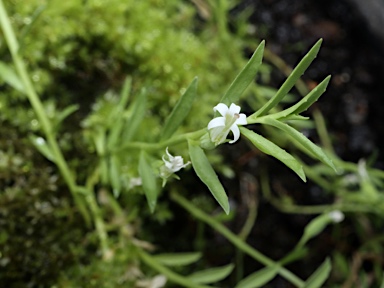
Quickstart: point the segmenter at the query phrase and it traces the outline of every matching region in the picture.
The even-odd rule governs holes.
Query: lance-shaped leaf
[[[303,287],[304,288],[317,288],[324,287],[323,285],[329,276],[332,267],[331,262],[329,258],[327,258],[321,265],[308,279],[305,283]]]
[[[113,190],[113,195],[117,198],[120,194],[121,189],[120,174],[120,169],[121,165],[119,159],[116,155],[112,155],[109,160],[109,176],[110,182],[112,186]]]
[[[245,90],[249,85],[251,83],[255,80],[256,75],[261,64],[264,51],[265,41],[262,41],[257,48],[252,56],[248,62],[236,77],[222,98],[220,102],[225,104],[228,106],[232,103],[237,103],[240,97]]]
[[[298,248],[302,247],[311,239],[315,237],[323,231],[327,226],[333,222],[328,213],[326,213],[318,216],[310,221],[306,226],[303,234],[296,246]]]
[[[270,281],[278,274],[279,270],[279,266],[275,265],[276,266],[268,266],[253,273],[248,276],[239,282],[235,288],[251,288],[262,287]]]
[[[141,151],[140,155],[139,164],[138,168],[139,174],[142,180],[142,184],[148,203],[151,212],[154,212],[155,207],[157,202],[158,192],[159,191],[158,186],[156,181],[156,177],[151,166],[148,161],[147,158],[145,151]]]
[[[129,119],[127,119],[127,124],[125,128],[124,127],[125,130],[124,141],[130,141],[135,134],[145,115],[147,100],[147,98],[146,91],[143,89],[138,96],[132,107],[131,112]]]
[[[292,114],[299,114],[302,112],[307,110],[313,103],[317,101],[320,96],[325,92],[328,84],[330,80],[331,76],[328,76],[318,85],[310,92],[296,104],[280,112],[270,115],[274,118],[277,119],[286,117]]]
[[[116,144],[119,140],[119,138],[123,129],[124,125],[123,115],[128,102],[129,97],[131,88],[132,80],[130,77],[127,77],[124,83],[122,90],[120,94],[120,100],[116,107],[112,110],[113,124],[108,135],[107,144],[110,149],[113,149]],[[145,104],[141,102],[141,110],[144,111],[145,109]],[[132,127],[128,127],[128,129],[132,129]],[[142,99],[143,102],[147,99]],[[134,124],[137,125],[139,124]],[[130,137],[132,136],[127,136]]]
[[[277,92],[275,96],[271,99],[260,109],[250,116],[250,118],[255,118],[264,115],[274,107],[285,97],[295,84],[298,79],[303,75],[305,71],[316,57],[320,48],[322,42],[321,38],[303,58],[300,62],[295,68]]]
[[[15,89],[23,93],[25,93],[24,87],[22,82],[14,71],[13,69],[3,62],[0,61],[0,78],[1,78],[8,84]]]
[[[48,144],[45,140],[44,138],[35,136],[36,135],[30,135],[29,138],[34,146],[35,146],[40,153],[49,160],[53,162],[55,162],[55,158],[54,154]]]
[[[291,169],[305,182],[306,180],[305,174],[302,165],[290,154],[269,140],[258,134],[244,127],[240,127],[241,134],[245,136],[247,139],[251,141],[254,146],[264,153],[274,157],[282,162]]]
[[[292,127],[287,124],[277,120],[270,117],[264,117],[260,123],[261,123],[273,126],[287,133],[293,140],[297,142],[301,145],[309,152],[310,156],[313,156],[336,171],[336,168],[333,163],[331,159],[324,153],[322,149],[313,143],[306,137],[301,133]]]
[[[197,175],[200,179],[209,189],[212,194],[216,200],[224,210],[226,214],[229,214],[230,207],[229,206],[228,198],[224,189],[209,161],[206,156],[203,150],[198,143],[188,139],[189,152],[193,168]]]
[[[196,77],[189,86],[179,100],[169,116],[166,120],[163,130],[161,134],[161,140],[167,139],[173,135],[173,134],[181,124],[186,117],[189,113],[196,95],[198,78]]]
[[[224,266],[220,267],[216,267],[207,269],[190,274],[187,278],[192,281],[199,284],[204,284],[215,283],[222,280],[228,276],[233,270],[234,266],[233,264],[231,264]]]
[[[197,252],[192,252],[188,253],[174,253],[158,254],[153,256],[154,259],[163,264],[167,266],[183,266],[188,265],[194,263],[200,259],[202,255],[201,253]]]

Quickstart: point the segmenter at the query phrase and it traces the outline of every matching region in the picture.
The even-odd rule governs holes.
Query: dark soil
[[[251,23],[255,25],[257,38],[266,40],[266,47],[284,59],[293,68],[308,49],[320,38],[324,40],[319,55],[302,78],[309,84],[321,82],[327,75],[332,74],[332,80],[326,92],[315,105],[320,109],[326,120],[336,153],[344,160],[354,162],[377,153],[374,167],[384,168],[383,136],[384,132],[383,120],[384,102],[384,57],[382,44],[376,35],[370,32],[367,21],[349,1],[281,0],[256,0],[246,1],[232,12],[237,14],[240,10],[253,8],[254,12],[251,17]],[[249,243],[273,259],[279,259],[292,249],[300,237],[305,226],[312,217],[280,213],[265,200],[259,199],[259,212],[257,222],[249,238]],[[278,181],[271,185],[273,189],[281,189],[301,204],[308,205],[329,203],[333,199],[311,182],[304,184],[293,177],[287,176],[287,172],[277,161],[267,160]],[[349,246],[349,254],[359,245],[358,240],[351,238],[346,245],[342,239],[335,241],[327,229],[311,246],[310,254],[289,268],[305,280],[333,250],[340,249],[340,245]],[[291,287],[284,279],[274,279],[273,287]],[[272,81],[277,88],[285,78],[277,73]],[[251,260],[245,270],[250,273],[258,269]],[[249,164],[248,168],[250,173],[258,168]],[[317,139],[315,131],[311,131],[310,138]],[[238,155],[232,157],[237,160]]]
[[[317,58],[306,72],[303,78],[311,89],[328,75],[332,75],[332,80],[326,92],[315,105],[323,113],[336,152],[342,160],[354,162],[378,153],[374,166],[378,168],[384,167],[384,154],[381,145],[384,133],[383,119],[384,103],[384,87],[382,83],[384,72],[384,56],[380,40],[370,33],[366,21],[349,1],[281,0],[248,0],[236,7],[231,13],[235,15],[247,9],[254,9],[249,21],[256,27],[255,37],[266,40],[266,47],[278,55],[293,68],[319,38],[323,38],[323,45]],[[258,181],[255,175],[265,164],[271,172],[272,191],[279,190],[293,198],[296,203],[303,205],[315,205],[333,202],[333,196],[327,194],[319,187],[309,181],[304,183],[283,165],[272,158],[264,155],[250,155],[254,160],[242,161],[248,157],[249,149],[242,140],[238,145],[226,147],[223,151],[236,170],[241,171],[234,182],[225,183],[225,187],[232,187],[230,197],[236,207],[236,219],[229,224],[234,233],[239,232],[248,213],[248,199],[243,195],[250,193],[258,206],[257,221],[248,239],[248,243],[272,259],[278,260],[285,256],[295,245],[300,238],[306,225],[313,216],[282,213],[261,197]],[[334,229],[328,229],[310,243],[309,255],[287,267],[302,278],[306,280],[333,251],[338,250],[350,257],[360,244],[358,237],[350,237],[348,240],[335,236]],[[225,264],[234,260],[234,251],[224,238],[210,229],[204,229],[205,239],[210,239],[209,243],[204,244],[209,260],[213,266]],[[196,239],[197,224],[193,221],[182,225],[177,221],[167,227],[184,236],[190,233],[192,239]],[[262,267],[252,259],[245,258],[244,274],[249,274]],[[269,287],[293,287],[285,279],[277,277]],[[281,73],[273,73],[272,86],[279,87],[286,77]],[[175,241],[176,249],[187,250],[191,243]],[[352,235],[354,227],[346,219],[341,229],[348,229]],[[308,132],[311,139],[319,139],[314,130]],[[185,187],[195,187],[196,179],[191,179],[191,186],[184,183]],[[231,278],[232,284],[237,282]],[[189,191],[195,195],[196,191]],[[194,244],[195,248],[200,245]]]
[[[363,16],[347,1],[337,1],[327,0],[323,1],[279,0],[265,0],[261,1],[248,1],[248,5],[253,5],[255,12],[250,19],[260,33],[259,37],[266,40],[268,48],[275,52],[293,67],[301,57],[304,51],[310,47],[320,38],[324,39],[323,45],[317,58],[306,73],[304,79],[320,82],[328,75],[332,74],[332,81],[326,93],[319,100],[318,104],[327,121],[328,128],[334,139],[334,143],[337,153],[342,159],[355,162],[361,158],[367,157],[380,148],[380,144],[383,140],[384,130],[382,113],[384,106],[384,88],[382,84],[384,72],[384,55],[380,40],[371,33]],[[384,159],[383,151],[379,151],[377,165],[382,167]]]

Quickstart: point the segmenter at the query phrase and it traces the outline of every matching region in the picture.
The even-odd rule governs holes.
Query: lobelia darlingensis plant
[[[128,188],[124,188],[121,180],[123,160],[119,155],[129,155],[131,174],[137,174],[140,178],[131,178],[131,185],[141,187],[151,212],[155,211],[159,194],[162,188],[173,178],[179,179],[176,173],[191,165],[199,178],[206,186],[227,215],[231,210],[226,192],[207,156],[210,151],[221,145],[234,145],[242,136],[258,149],[282,162],[302,179],[306,181],[302,163],[289,153],[270,140],[246,127],[251,124],[269,125],[281,131],[308,154],[334,170],[336,169],[330,157],[290,124],[293,121],[304,121],[309,118],[299,115],[308,109],[326,90],[330,77],[326,77],[320,84],[295,104],[281,111],[274,109],[288,93],[318,54],[322,40],[318,41],[296,67],[273,97],[256,111],[248,115],[241,113],[240,98],[249,85],[254,82],[262,61],[265,42],[261,42],[248,62],[234,80],[213,109],[213,118],[202,129],[186,133],[179,133],[178,130],[188,115],[197,96],[197,77],[192,81],[168,116],[158,135],[150,141],[135,141],[134,137],[145,117],[147,94],[145,90],[141,91],[135,101],[129,102],[131,82],[128,78],[123,88],[119,102],[111,109],[107,118],[102,121],[91,116],[82,123],[89,131],[88,137],[94,145],[98,163],[85,183],[78,183],[61,151],[52,126],[47,117],[47,113],[34,89],[27,72],[26,67],[18,52],[18,43],[1,0],[0,1],[0,19],[1,27],[13,59],[16,73],[8,66],[0,71],[6,82],[26,94],[41,124],[44,137],[31,136],[31,141],[42,154],[57,166],[72,194],[76,204],[86,220],[93,222],[100,241],[104,259],[110,259],[112,255],[102,212],[95,198],[95,187],[98,181],[111,186],[115,197]],[[227,238],[233,245],[265,266],[236,284],[236,288],[261,287],[278,275],[282,276],[297,287],[321,287],[330,273],[331,264],[328,258],[305,282],[283,266],[301,257],[305,251],[305,243],[319,233],[328,225],[334,222],[340,222],[344,216],[339,211],[325,212],[313,220],[306,228],[302,238],[292,252],[280,261],[274,261],[257,251],[215,219],[206,214],[171,188],[171,199],[177,203],[201,221],[207,224]],[[151,255],[143,247],[132,240],[132,245],[141,261],[164,276],[170,281],[185,287],[212,287],[206,285],[217,282],[228,276],[234,268],[233,264],[201,271],[185,276],[176,273],[167,266],[187,265],[195,262],[201,257],[200,253],[194,253]],[[173,154],[175,145],[187,145],[189,159]],[[75,109],[62,111],[61,121]],[[161,285],[165,285],[165,279],[161,278]]]
[[[326,78],[321,83],[296,104],[282,111],[266,114],[284,98],[316,56],[322,43],[320,39],[297,66],[273,98],[258,110],[249,116],[240,113],[241,107],[237,105],[241,95],[248,86],[254,79],[260,66],[265,42],[261,43],[245,67],[236,78],[220,101],[213,109],[214,113],[219,114],[210,121],[205,129],[186,134],[174,136],[163,142],[158,143],[154,145],[169,146],[184,141],[188,142],[189,153],[193,169],[199,177],[207,186],[214,197],[227,214],[229,211],[229,206],[226,194],[204,151],[212,149],[224,143],[234,144],[242,135],[261,151],[278,159],[295,172],[304,181],[307,180],[301,163],[290,154],[266,138],[245,127],[249,124],[260,124],[269,125],[281,130],[295,142],[301,145],[307,153],[335,170],[336,169],[332,161],[324,152],[301,133],[288,123],[293,120],[305,120],[309,118],[299,115],[308,108],[324,93],[331,77]],[[165,124],[164,131],[175,131],[186,116],[192,105],[191,99],[195,98],[197,80],[195,79],[175,107]],[[164,160],[161,173],[164,181],[175,172],[186,166],[181,158],[171,156],[166,152],[171,161]],[[148,199],[154,200],[150,191],[145,191]],[[228,139],[229,133],[233,133],[233,140]],[[149,177],[141,175],[143,179],[150,181]],[[164,132],[168,137],[174,133]],[[146,174],[142,170],[140,174]],[[148,163],[147,167],[152,167]]]

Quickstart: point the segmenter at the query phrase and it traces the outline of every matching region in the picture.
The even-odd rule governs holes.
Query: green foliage
[[[278,274],[279,268],[278,266],[268,266],[255,272],[249,275],[243,279],[237,284],[236,288],[247,288],[258,287],[262,287],[269,282]]]
[[[236,103],[239,101],[240,97],[249,85],[254,81],[262,61],[264,50],[265,43],[263,40],[258,46],[254,53],[248,62],[241,71],[236,77],[229,87],[220,101],[220,102],[225,104],[229,106],[232,103]]]
[[[161,140],[167,139],[167,138],[171,137],[189,113],[197,93],[197,78],[195,78],[186,90],[177,103],[169,116],[166,120],[164,127],[161,133]]]
[[[193,273],[188,276],[188,279],[196,283],[201,284],[207,284],[216,283],[222,280],[230,275],[234,268],[234,264],[230,264],[225,266],[219,267],[210,268],[202,271],[198,271]]]
[[[209,189],[212,194],[216,200],[222,207],[226,214],[229,214],[230,207],[229,206],[228,198],[224,189],[215,172],[205,154],[203,149],[199,146],[198,142],[189,141],[188,143],[190,156],[191,157],[192,165],[196,173],[200,179]]]
[[[260,135],[241,126],[241,133],[258,149],[264,153],[272,156],[276,158],[282,162],[290,168],[304,181],[306,181],[305,173],[301,164],[291,155],[272,142]]]
[[[306,288],[316,288],[325,287],[323,286],[329,275],[331,271],[331,264],[330,259],[327,258],[318,268],[311,276],[306,282],[303,287]]]
[[[3,281],[24,281],[31,286],[43,281],[51,283],[63,268],[57,285],[65,287],[88,286],[92,287],[147,286],[160,274],[171,283],[184,287],[206,287],[224,280],[234,271],[234,263],[217,268],[205,262],[202,252],[148,253],[155,247],[144,239],[147,235],[156,242],[155,228],[163,234],[164,224],[175,213],[168,203],[168,191],[172,191],[171,199],[198,220],[201,228],[206,223],[238,249],[265,267],[245,277],[239,273],[237,287],[262,287],[279,275],[297,287],[322,287],[330,275],[332,262],[327,258],[305,282],[284,266],[308,255],[307,241],[318,236],[333,221],[326,212],[334,209],[352,211],[371,211],[382,217],[383,174],[364,161],[357,164],[344,162],[329,151],[324,151],[301,133],[300,128],[312,126],[308,117],[301,116],[326,90],[331,77],[327,78],[294,105],[292,94],[288,94],[318,54],[322,40],[318,41],[299,63],[279,89],[252,85],[258,73],[267,78],[269,69],[262,65],[265,42],[260,43],[247,63],[242,57],[245,41],[231,34],[227,26],[228,11],[232,6],[226,0],[196,3],[212,13],[212,21],[200,32],[192,5],[175,0],[121,1],[48,1],[32,0],[25,3],[20,0],[6,1],[6,11],[0,1],[0,20],[5,42],[0,42],[0,86],[0,122],[9,142],[0,140],[0,183],[4,190],[0,196],[0,212],[9,222],[1,220],[0,247],[0,264],[7,270],[0,277]],[[207,153],[201,148],[215,148],[206,127],[218,99],[228,106],[242,99],[251,107],[257,107],[244,124],[262,124],[261,134],[240,126],[241,134],[257,149],[281,161],[304,181],[308,178],[339,197],[338,203],[307,209],[271,195],[267,176],[261,174],[261,190],[267,200],[282,210],[298,213],[316,213],[321,214],[306,225],[303,235],[291,252],[278,261],[272,260],[247,243],[244,235],[236,235],[220,222],[230,218],[238,210],[232,209],[230,217],[214,217],[192,204],[200,195],[192,195],[188,200],[175,192],[186,188],[170,180],[183,168],[188,168],[190,158],[193,170],[227,215],[230,211],[228,196],[219,177],[234,174],[222,162],[217,150]],[[382,252],[380,236],[361,248],[359,252]],[[334,259],[344,277],[348,277],[348,261],[343,255],[335,254]],[[227,134],[241,116],[235,113],[222,116]],[[327,131],[315,120],[322,141],[332,150]],[[49,247],[49,261],[62,261],[57,266],[43,267],[45,246]],[[301,158],[302,152],[323,163],[309,166]],[[382,277],[382,268],[379,262],[373,265],[376,279]],[[351,175],[355,177],[354,191],[344,179]],[[32,146],[46,158],[33,159]],[[16,154],[12,145],[20,140],[23,146]],[[103,259],[94,257],[96,240]],[[169,184],[160,194],[160,177]],[[149,218],[161,227],[142,224]],[[143,209],[143,193],[150,209]],[[71,260],[61,258],[70,250]],[[360,237],[365,228],[357,224]],[[242,64],[242,68],[233,81],[235,72]],[[361,279],[367,279],[367,275],[361,271]],[[14,223],[22,224],[19,232]],[[56,168],[61,177],[57,182]],[[200,78],[198,91],[196,75]],[[73,221],[82,216],[84,221]],[[204,207],[214,208],[205,202]],[[292,106],[282,108],[287,102]],[[26,281],[29,274],[34,278]]]
[[[159,188],[156,182],[156,178],[151,166],[148,161],[147,158],[145,151],[141,151],[140,155],[139,166],[138,164],[139,174],[142,180],[143,185],[143,189],[145,193],[148,203],[151,212],[153,212],[155,208],[157,200]]]

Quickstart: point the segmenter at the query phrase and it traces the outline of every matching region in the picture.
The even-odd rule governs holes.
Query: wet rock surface
[[[305,74],[304,79],[319,82],[328,75],[332,74],[332,80],[327,91],[318,102],[319,107],[327,120],[327,124],[334,141],[335,148],[341,158],[351,161],[357,161],[361,158],[367,157],[379,149],[382,142],[384,129],[382,112],[384,108],[384,88],[382,84],[384,79],[384,56],[380,38],[369,23],[365,13],[355,5],[353,0],[345,1],[300,1],[265,0],[261,1],[247,1],[248,5],[252,5],[255,11],[251,18],[251,22],[255,25],[260,37],[267,40],[267,47],[284,59],[289,65],[294,66],[304,51],[320,38],[325,39],[318,57]],[[384,157],[383,152],[379,151],[377,166],[382,168]]]

